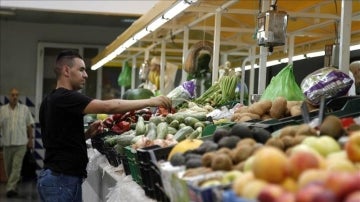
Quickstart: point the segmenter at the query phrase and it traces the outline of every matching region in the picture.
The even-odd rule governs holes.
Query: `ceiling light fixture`
[[[91,70],[95,70],[101,67],[110,61],[137,42],[150,33],[154,31],[160,27],[168,21],[172,19],[187,8],[192,4],[196,2],[198,0],[182,0],[180,1],[179,1],[162,15],[157,18],[145,27],[138,32],[132,37],[126,41],[108,55],[100,60],[91,67]]]

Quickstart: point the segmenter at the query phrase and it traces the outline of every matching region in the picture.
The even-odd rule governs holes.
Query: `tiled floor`
[[[36,180],[31,180],[33,181],[27,181],[19,183],[18,190],[19,195],[15,197],[11,198],[7,198],[6,195],[6,191],[5,184],[4,182],[0,182],[0,202],[40,202],[40,199],[39,199],[36,187]]]

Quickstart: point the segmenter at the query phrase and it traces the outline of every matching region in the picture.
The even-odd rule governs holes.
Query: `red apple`
[[[322,183],[311,183],[297,191],[295,195],[296,201],[297,202],[315,202],[314,198],[328,190],[326,190]]]
[[[348,158],[352,161],[355,162],[360,162],[360,131],[359,131],[352,133],[348,139],[348,140],[345,145],[345,149],[347,153]]]
[[[277,200],[276,202],[296,202],[295,196],[294,194],[289,192],[286,192],[280,196]]]
[[[314,169],[321,168],[321,164],[320,160],[316,155],[314,152],[302,151],[298,151],[296,152],[292,152],[289,157],[290,169],[291,174],[294,179],[298,179],[298,178],[303,171],[310,169]]]
[[[298,181],[298,188],[302,188],[306,186],[311,183],[324,183],[326,178],[327,178],[328,172],[320,169],[310,169],[305,171],[299,176]]]
[[[349,194],[355,191],[360,190],[360,174],[356,173],[357,174],[346,172],[331,172],[327,177],[325,180],[324,184],[326,188],[334,192],[337,197],[339,201],[343,201],[344,198]]]
[[[259,202],[276,202],[279,197],[283,194],[284,194],[285,190],[280,186],[275,184],[269,184],[264,187],[263,188],[260,192],[257,198]]]
[[[359,202],[360,200],[360,190],[358,191],[356,191],[350,194],[346,197],[344,202]]]
[[[287,157],[283,151],[274,147],[268,146],[264,146],[255,152],[253,161],[252,166],[252,170],[256,178],[264,180],[271,183],[281,183],[289,174],[289,162]]]

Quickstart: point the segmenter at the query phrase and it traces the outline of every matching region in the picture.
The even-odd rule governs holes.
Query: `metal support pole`
[[[352,15],[351,17],[352,9],[352,1],[344,0],[342,0],[341,9],[341,20],[340,41],[339,62],[339,69],[346,73],[350,72],[349,71],[350,55],[350,50],[351,28],[351,21]]]
[[[187,73],[184,69],[185,69],[185,64],[186,58],[188,54],[189,46],[189,29],[186,25],[184,28],[183,43],[183,47],[182,64],[182,76],[181,83],[185,82],[187,79],[188,74]]]
[[[131,89],[134,89],[135,87],[135,82],[136,66],[136,56],[133,56],[132,59],[132,66],[131,81]]]
[[[164,40],[162,40],[161,45],[161,50],[160,73],[160,92],[163,96],[165,92],[164,93],[165,87],[164,88],[165,81],[165,74],[166,58],[166,41]]]
[[[215,20],[214,39],[214,43],[213,56],[212,79],[212,83],[215,83],[218,79],[218,72],[219,62],[220,44],[221,26],[221,12],[219,11],[217,11],[215,15]]]

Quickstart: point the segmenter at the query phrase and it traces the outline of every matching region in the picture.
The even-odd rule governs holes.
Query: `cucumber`
[[[185,116],[182,114],[175,113],[173,117],[175,117],[173,118],[179,122],[179,123],[183,123],[184,122]]]
[[[205,128],[205,124],[203,122],[199,121],[200,122],[196,122],[194,125],[195,130],[196,128],[201,127],[202,129]]]
[[[192,133],[195,130],[190,126],[184,126],[184,127],[180,129],[175,133],[174,138],[177,142],[178,140],[178,142],[183,140],[186,139],[186,136]]]
[[[157,139],[165,139],[165,138],[168,133],[168,123],[166,122],[162,122],[158,124],[157,127]]]
[[[147,138],[151,140],[155,140],[157,136],[157,127],[155,123],[151,122],[149,122],[148,127],[148,131],[146,135]]]

